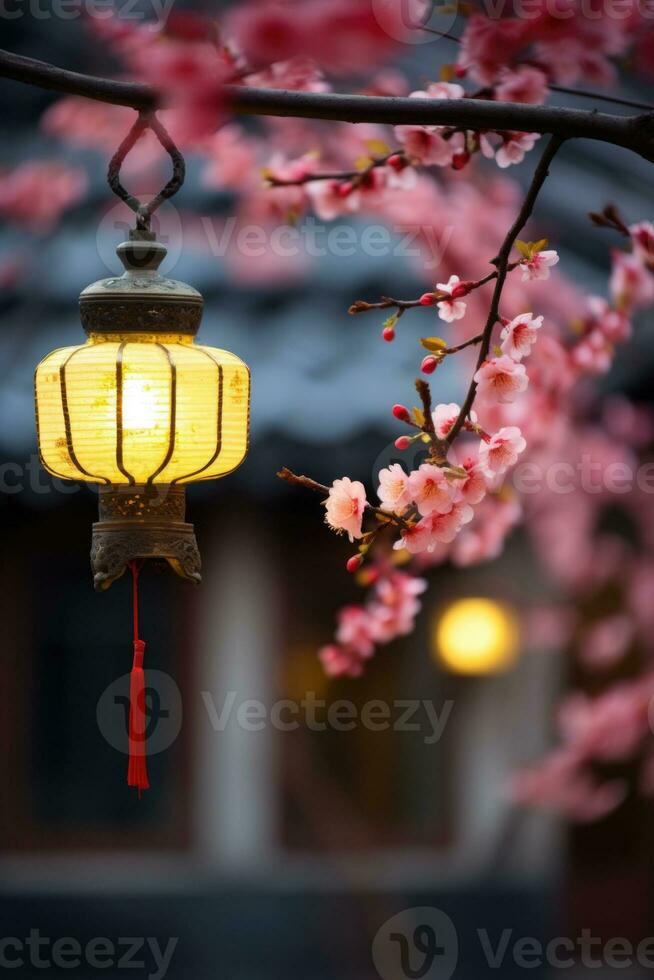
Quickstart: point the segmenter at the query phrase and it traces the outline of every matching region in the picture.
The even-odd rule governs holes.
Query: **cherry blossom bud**
[[[421,364],[421,371],[426,374],[431,374],[435,371],[438,364],[438,358],[432,355],[427,355],[423,360]]]
[[[388,160],[388,165],[396,171],[400,172],[408,166],[406,159],[400,154],[393,154]]]
[[[454,65],[454,73],[455,77],[460,78],[464,78],[467,74],[467,70],[464,66],[460,65]]]
[[[380,573],[378,569],[374,568],[370,568],[362,571],[358,580],[361,585],[369,586],[375,583],[380,578]]]
[[[423,294],[420,298],[420,305],[425,306],[430,306],[434,305],[437,301],[435,294],[432,292],[428,292]]]
[[[346,568],[349,573],[353,573],[357,571],[360,567],[363,562],[363,556],[360,554],[356,554],[348,559],[346,564]]]
[[[452,159],[452,168],[457,171],[462,170],[467,164],[470,160],[470,154],[467,152],[460,152],[455,154]]]
[[[383,329],[382,334],[384,341],[391,343],[395,338],[395,331],[393,327],[389,326]]]
[[[451,296],[453,299],[458,298],[467,295],[470,290],[472,284],[468,281],[461,281],[452,289]]]
[[[340,197],[344,198],[349,196],[353,189],[353,185],[351,181],[347,181],[347,182],[339,184],[337,193]]]
[[[401,436],[396,439],[394,444],[396,449],[404,451],[410,447],[412,441],[409,437],[405,436]]]
[[[400,404],[395,404],[392,409],[392,413],[398,420],[406,422],[410,421],[410,414],[408,409],[404,406]]]

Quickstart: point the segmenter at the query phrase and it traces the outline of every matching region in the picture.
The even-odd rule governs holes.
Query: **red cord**
[[[143,667],[145,644],[139,637],[138,606],[138,580],[140,568],[136,561],[130,561],[129,566],[132,574],[133,588],[133,634],[134,656],[130,678],[129,743],[128,785],[137,788],[140,795],[141,790],[149,788],[147,768],[146,749],[147,716],[146,707],[145,678]]]
[[[139,569],[138,565],[134,560],[129,563],[132,575],[133,609],[133,638],[135,642],[139,640],[139,624],[138,601],[138,583]]]

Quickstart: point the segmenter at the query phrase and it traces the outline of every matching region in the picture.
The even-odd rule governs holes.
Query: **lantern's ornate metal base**
[[[91,560],[95,588],[99,591],[107,590],[124,573],[129,562],[136,559],[164,558],[177,574],[195,583],[201,582],[201,561],[192,524],[185,523],[185,488],[176,486],[155,485],[151,486],[101,487],[99,491],[99,522],[93,525]]]

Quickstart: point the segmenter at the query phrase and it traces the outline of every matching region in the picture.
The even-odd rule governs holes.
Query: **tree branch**
[[[650,112],[641,115],[617,116],[593,111],[541,105],[504,103],[480,99],[438,100],[305,92],[233,86],[226,86],[226,94],[235,113],[330,120],[355,123],[366,122],[387,124],[448,125],[477,131],[492,130],[551,134],[562,139],[587,138],[627,148],[654,163],[654,113]],[[104,78],[72,72],[41,61],[0,50],[0,76],[51,90],[141,110],[154,108],[162,103],[155,89],[142,84]]]
[[[496,257],[493,261],[497,268],[497,277],[487,320],[483,332],[475,374],[486,359],[489,353],[493,329],[500,318],[499,306],[504,285],[509,269],[509,258],[516,239],[530,217],[538,195],[549,173],[549,166],[563,142],[561,138],[553,136],[548,143],[534,172],[533,178],[519,213],[507,234]],[[466,398],[458,417],[448,433],[446,441],[451,445],[468,418],[476,395],[477,383],[472,378]]]

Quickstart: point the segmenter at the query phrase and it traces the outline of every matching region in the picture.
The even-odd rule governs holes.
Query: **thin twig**
[[[484,337],[484,333],[482,332],[472,337],[458,345],[453,347],[447,347],[443,349],[441,353],[444,355],[455,354],[471,346],[477,345],[483,341]]]
[[[646,110],[654,110],[654,105],[604,93],[561,85],[548,81],[547,86],[550,90],[583,98],[634,108]],[[419,29],[426,33],[458,43],[463,39],[446,31],[442,31],[422,25]],[[543,71],[545,66],[538,65]]]
[[[497,255],[493,262],[497,267],[497,276],[488,316],[483,333],[475,374],[487,358],[490,348],[493,329],[500,318],[499,307],[503,288],[509,269],[509,259],[511,251],[519,234],[531,215],[538,195],[549,173],[549,167],[563,142],[561,138],[553,136],[548,143],[535,170],[531,183],[519,213],[505,238]],[[476,395],[477,385],[473,376],[463,405],[457,419],[448,433],[446,441],[451,445],[468,418]]]
[[[593,92],[593,91],[564,86],[548,82],[548,87],[550,90],[583,98],[596,100],[627,107],[651,111],[654,110],[654,105],[621,97],[610,95],[606,93]]]
[[[295,179],[288,179],[278,178],[271,174],[266,173],[265,180],[272,187],[282,187],[301,186],[311,182],[331,180],[338,181],[355,181],[359,183],[364,180],[373,170],[386,165],[391,157],[398,156],[407,162],[403,149],[396,149],[386,154],[382,157],[373,158],[362,170],[354,170],[334,172],[310,173]]]
[[[431,445],[430,454],[434,463],[441,464],[447,463],[447,444],[437,436],[432,415],[432,405],[431,390],[429,385],[424,379],[418,378],[415,382],[415,387],[422,403],[424,420],[422,427],[422,431],[429,437]]]
[[[372,310],[380,310],[392,308],[397,308],[399,314],[409,309],[425,306],[420,299],[402,300],[390,297],[382,296],[381,301],[372,303],[362,300],[355,301],[349,308],[348,312],[353,315]],[[466,295],[496,279],[498,274],[497,269],[478,280],[468,283]],[[450,293],[435,291],[433,303],[450,298]],[[512,271],[520,265],[521,261],[509,263],[508,271]],[[453,353],[461,348],[449,348],[445,353]],[[474,341],[468,341],[462,346],[467,346]],[[432,308],[432,303],[424,308]]]

